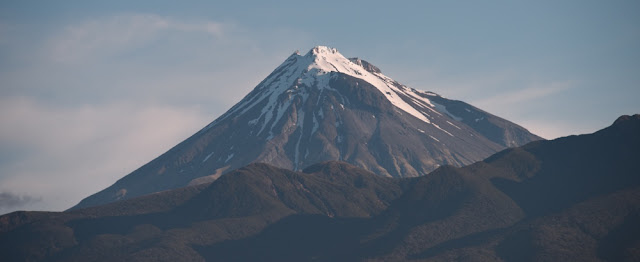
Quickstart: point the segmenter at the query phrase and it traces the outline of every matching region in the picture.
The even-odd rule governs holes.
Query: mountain
[[[288,216],[296,214],[313,214],[329,217],[360,219],[371,217],[384,211],[402,192],[405,182],[395,179],[378,176],[368,171],[340,162],[326,162],[309,167],[303,172],[296,172],[264,164],[252,164],[224,175],[210,185],[197,185],[116,202],[101,206],[58,213],[54,212],[16,212],[0,217],[0,257],[9,261],[121,261],[125,260],[142,261],[201,261],[202,257],[195,250],[195,246],[206,246],[226,240],[244,238],[258,233],[268,226]]]
[[[411,178],[386,178],[344,162],[322,162],[298,172],[263,164],[254,164],[229,172],[210,184],[201,184],[93,207],[62,212],[15,212],[0,217],[0,257],[9,261],[310,261],[638,261],[640,257],[640,154],[640,115],[619,117],[611,126],[592,134],[566,137],[548,141],[536,141],[521,147],[504,150],[484,160],[462,168],[443,166],[426,176]]]
[[[442,165],[463,166],[480,160],[506,147],[518,146],[541,138],[530,133],[526,129],[460,101],[450,100],[433,93],[409,88],[382,74],[378,68],[359,58],[347,59],[335,49],[317,46],[304,55],[293,53],[252,91],[228,111],[203,129],[157,158],[119,180],[113,185],[81,201],[75,208],[93,206],[170,189],[213,181],[224,173],[258,161],[286,169],[299,170],[316,163],[331,160],[344,161],[383,176],[398,177],[413,177],[427,174]]]
[[[532,142],[522,147],[505,150],[482,161],[462,168],[443,167],[424,177],[418,178],[411,188],[374,222],[376,228],[392,225],[382,233],[377,232],[366,237],[369,241],[362,249],[384,246],[379,258],[395,260],[399,258],[433,261],[467,260],[477,261],[637,261],[640,256],[640,219],[640,168],[637,164],[640,159],[640,115],[619,117],[612,126],[589,135],[571,136],[549,141]]]
[[[262,257],[274,261],[474,261],[640,261],[640,165],[640,115],[620,117],[612,126],[589,135],[572,136],[549,141],[532,142],[522,147],[504,150],[484,160],[462,168],[444,166],[426,176],[411,179],[411,183],[397,199],[382,213],[369,219],[358,220],[298,215],[289,217],[268,227],[257,235],[248,238],[226,241],[197,249],[207,261],[254,261]],[[241,252],[248,249],[255,252]]]

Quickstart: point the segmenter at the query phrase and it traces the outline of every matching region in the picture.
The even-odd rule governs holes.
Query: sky
[[[464,101],[514,122],[547,139],[593,132],[609,125],[620,115],[640,113],[640,1],[384,1],[312,1],[188,1],[24,1],[0,1],[0,214],[18,210],[62,211],[104,188],[166,151],[212,121],[236,103],[294,51],[306,52],[317,44],[335,47],[346,57],[360,57],[379,67],[384,74],[410,87],[435,92],[445,97]]]

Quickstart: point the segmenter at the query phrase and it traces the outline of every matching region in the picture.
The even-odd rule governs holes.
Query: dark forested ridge
[[[162,192],[101,206],[64,212],[15,212],[0,217],[0,257],[7,261],[334,261],[453,261],[639,261],[640,254],[640,115],[621,117],[611,126],[592,134],[566,137],[550,141],[536,141],[521,147],[504,150],[484,160],[462,168],[443,166],[423,177],[399,179],[385,178],[343,162],[326,162],[310,166],[300,173],[263,164],[252,164],[224,175],[212,183]]]

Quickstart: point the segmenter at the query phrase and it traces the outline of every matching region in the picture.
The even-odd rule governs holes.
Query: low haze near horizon
[[[185,3],[169,1],[109,1],[102,3],[83,1],[5,1],[0,4],[0,214],[16,210],[64,210],[89,195],[103,189],[167,150],[212,121],[237,102],[295,50],[306,52],[317,44],[334,47],[347,57],[360,57],[379,67],[388,76],[410,87],[432,91],[449,98],[465,101],[523,126],[548,139],[574,134],[589,133],[608,126],[620,115],[640,113],[640,51],[640,1],[538,1],[527,3],[519,1],[434,1],[397,3],[364,1],[345,3],[331,1],[266,3],[241,1],[223,4],[207,1]]]

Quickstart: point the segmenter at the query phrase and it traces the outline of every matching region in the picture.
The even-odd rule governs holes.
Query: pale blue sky
[[[413,2],[371,1],[281,1],[277,4],[260,1],[188,1],[94,1],[3,1],[0,5],[0,213],[18,209],[62,210],[106,186],[162,153],[214,119],[240,99],[295,50],[306,51],[316,45],[327,45],[336,48],[347,57],[358,56],[380,67],[385,74],[406,85],[468,102],[497,115],[513,121],[546,138],[593,132],[610,124],[621,114],[640,113],[640,1],[417,1]]]

